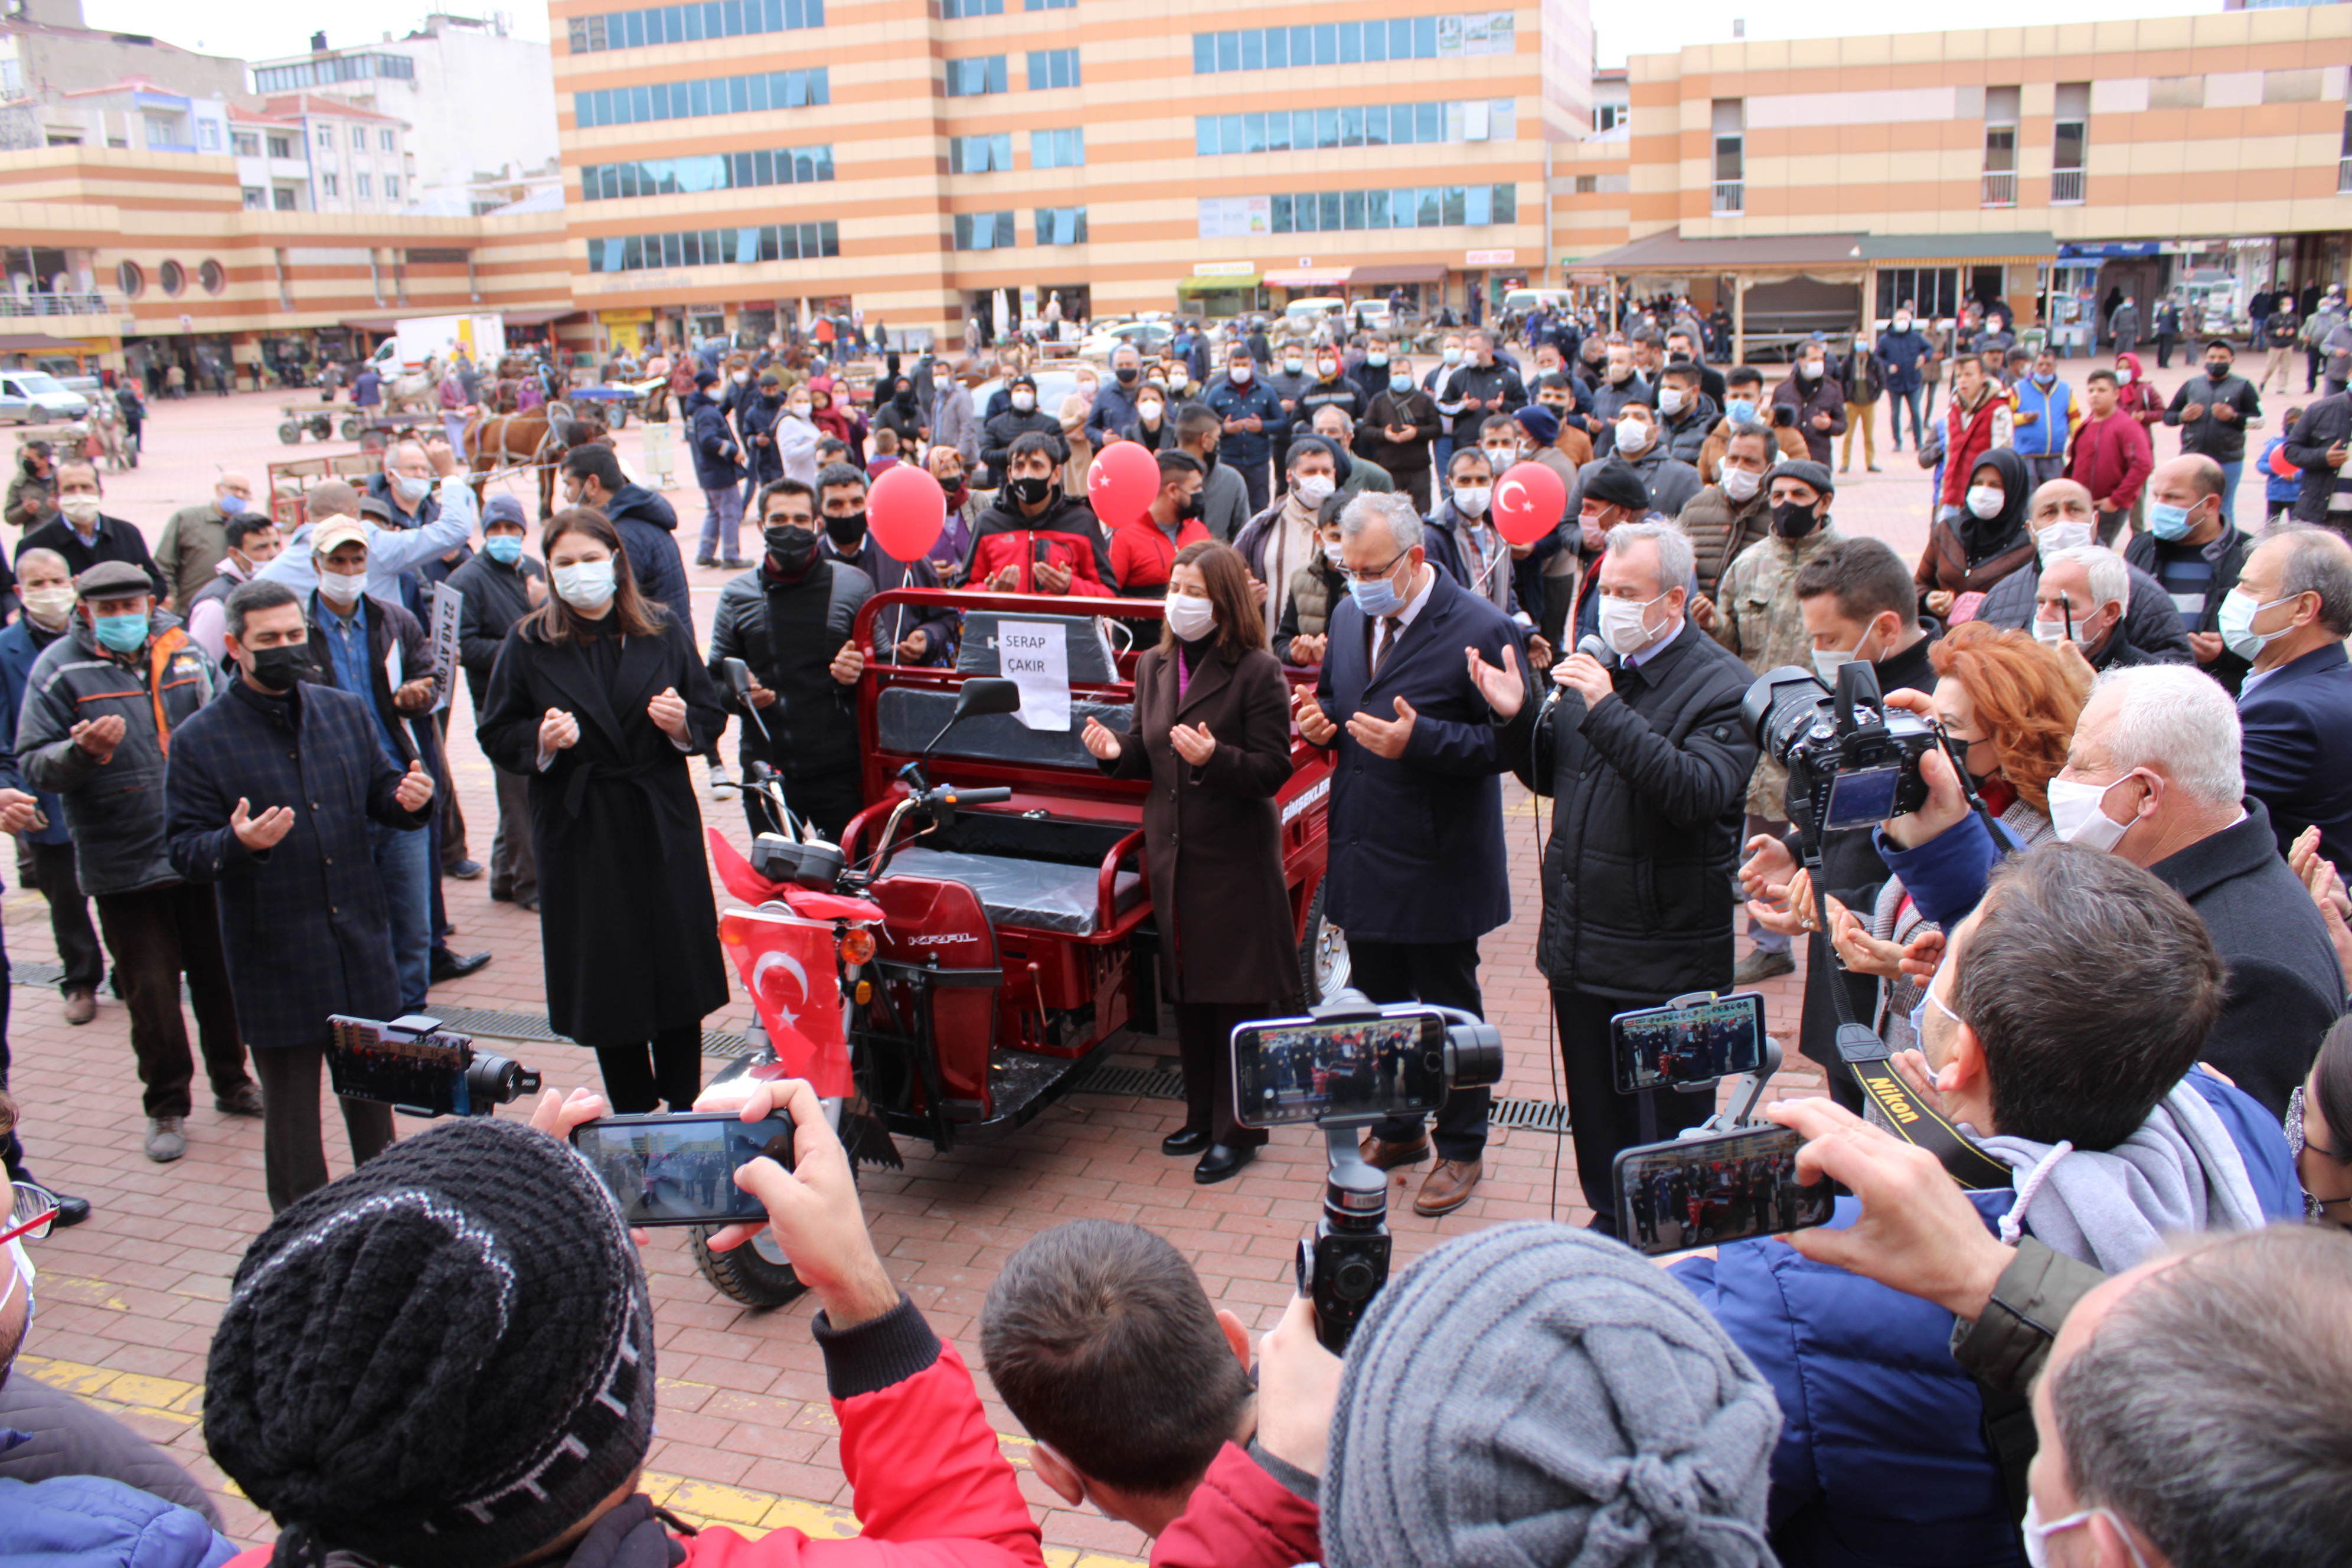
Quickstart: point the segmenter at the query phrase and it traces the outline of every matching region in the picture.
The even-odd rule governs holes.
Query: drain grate
[[[1565,1136],[1570,1130],[1569,1109],[1564,1103],[1524,1099],[1496,1099],[1492,1103],[1489,1114],[1489,1124]]]
[[[1101,1065],[1097,1067],[1073,1087],[1073,1092],[1101,1094],[1158,1100],[1183,1100],[1184,1089],[1182,1075],[1179,1071]]]

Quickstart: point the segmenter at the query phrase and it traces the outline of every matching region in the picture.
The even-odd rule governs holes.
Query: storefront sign
[[[1492,250],[1472,250],[1465,253],[1465,266],[1472,268],[1494,267],[1514,265],[1516,258],[1515,249],[1496,249]]]
[[[1254,261],[1236,261],[1199,262],[1194,264],[1192,274],[1196,277],[1249,277],[1255,274],[1257,266]]]

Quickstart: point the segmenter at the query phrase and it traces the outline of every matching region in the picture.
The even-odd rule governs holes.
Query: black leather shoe
[[[1169,1156],[1181,1156],[1198,1154],[1210,1148],[1210,1135],[1206,1130],[1184,1129],[1163,1139],[1160,1146],[1162,1153]]]
[[[479,971],[491,961],[492,954],[486,951],[461,957],[444,948],[434,952],[430,973],[431,980],[436,983],[446,982],[463,978]]]
[[[53,1226],[61,1228],[79,1224],[88,1218],[91,1212],[91,1205],[86,1198],[66,1194],[50,1189],[42,1188],[57,1207]]]
[[[1255,1158],[1255,1146],[1235,1147],[1219,1144],[1210,1148],[1195,1167],[1194,1179],[1197,1184],[1210,1184],[1228,1178],[1237,1173]]]

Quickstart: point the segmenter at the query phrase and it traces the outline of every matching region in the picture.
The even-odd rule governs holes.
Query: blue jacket
[[[1902,395],[1922,385],[1922,361],[1930,352],[1930,342],[1915,329],[1903,331],[1890,331],[1878,336],[1871,355],[1880,365],[1882,384],[1886,391]]]
[[[1221,435],[1219,446],[1220,458],[1241,469],[1267,461],[1270,455],[1278,459],[1286,447],[1288,425],[1278,395],[1266,384],[1263,371],[1254,374],[1246,389],[1236,385],[1229,376],[1221,377],[1208,391],[1202,401],[1223,420],[1255,416],[1264,423],[1260,432],[1231,431]]]
[[[709,394],[698,389],[685,399],[683,406],[699,487],[707,490],[726,489],[740,482],[743,477],[740,447],[727,423],[724,410]]]
[[[220,1568],[240,1551],[193,1511],[106,1478],[74,1475],[34,1483],[0,1479],[0,1563],[76,1568]]]
[[[1509,921],[1508,875],[1505,858],[1499,775],[1507,766],[1501,730],[1466,674],[1464,648],[1475,646],[1490,663],[1501,663],[1503,647],[1520,643],[1518,629],[1491,604],[1468,593],[1446,571],[1433,568],[1429,597],[1375,678],[1369,677],[1370,628],[1351,595],[1334,605],[1328,624],[1329,648],[1319,675],[1316,698],[1336,725],[1328,827],[1328,919],[1357,938],[1387,942],[1458,942],[1475,939]],[[1418,712],[1404,755],[1390,761],[1364,750],[1345,726],[1359,710],[1391,720],[1399,696]]]
[[[1672,1271],[1710,1310],[1774,1388],[1784,1420],[1773,1459],[1769,1523],[1774,1547],[1786,1568],[1993,1568],[2023,1561],[1999,1473],[1980,1430],[1981,1395],[1949,1352],[1954,1319],[1949,1311],[1836,1268],[1810,1261],[1776,1237],[1724,1245],[1716,1257],[1688,1259]],[[2264,1213],[2278,1221],[2300,1216],[2301,1202],[2282,1130],[2251,1098],[2199,1071],[2189,1079],[2216,1110],[2244,1160]],[[2014,1205],[2012,1189],[1970,1193],[1989,1227]],[[1832,1226],[1851,1226],[1860,1211],[1853,1199],[1840,1199]]]
[[[780,447],[775,444],[773,427],[785,416],[785,405],[781,398],[772,403],[760,396],[753,396],[740,405],[739,421],[748,447],[749,468],[755,481],[762,485],[783,477],[783,462]],[[768,445],[758,444],[759,437],[768,437]]]
[[[690,630],[693,626],[690,587],[675,534],[678,519],[668,500],[638,485],[629,483],[607,499],[606,514],[619,533],[633,574],[641,593],[664,604],[677,619]]]
[[[2242,757],[2247,794],[2264,803],[2282,854],[2306,826],[2320,826],[2322,852],[2342,870],[2352,876],[2352,667],[2340,642],[2329,642],[2252,681],[2241,696]],[[0,659],[6,658],[7,634],[0,634]]]
[[[2064,381],[2056,381],[2045,391],[2029,375],[2016,384],[2011,395],[2016,413],[2039,415],[2034,420],[2020,425],[2012,418],[2012,447],[2022,457],[2057,457],[2066,454],[2072,431],[2073,391]]]
[[[2273,468],[2273,456],[2290,438],[2286,433],[2272,437],[2263,447],[2258,459],[2265,488],[2265,499],[2272,509],[2291,508],[2300,500],[2303,488],[2301,472],[2291,478],[2281,477]]]
[[[37,644],[34,635],[36,629],[28,616],[22,616],[0,633],[0,785],[26,790],[15,756],[17,722],[34,662],[54,636]],[[49,826],[26,836],[31,841],[53,846],[70,843],[61,796],[48,791],[31,791]]]

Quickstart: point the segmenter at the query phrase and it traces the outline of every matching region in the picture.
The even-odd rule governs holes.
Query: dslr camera
[[[1328,1163],[1323,1215],[1312,1235],[1300,1240],[1297,1263],[1297,1292],[1313,1302],[1320,1342],[1342,1354],[1358,1321],[1387,1279],[1391,1237],[1385,1222],[1388,1179],[1360,1158],[1358,1132],[1393,1114],[1417,1114],[1438,1110],[1450,1089],[1492,1086],[1502,1075],[1499,1029],[1461,1010],[1407,1004],[1382,1006],[1347,988],[1303,1016],[1252,1022],[1236,1026],[1232,1038],[1236,1120],[1259,1129],[1312,1121],[1325,1131]]]
[[[1902,710],[1886,709],[1872,665],[1856,659],[1840,666],[1834,693],[1814,674],[1790,665],[1758,677],[1742,701],[1743,719],[1765,754],[1784,767],[1788,774],[1785,804],[1789,819],[1798,826],[1810,854],[1828,831],[1864,826],[1917,810],[1928,798],[1920,759],[1942,743],[1938,727]]]
[[[476,1050],[470,1037],[445,1030],[437,1017],[409,1014],[388,1022],[331,1015],[326,1056],[333,1089],[340,1097],[388,1103],[404,1114],[430,1118],[450,1115],[483,1115],[541,1087],[541,1076],[499,1054]]]

